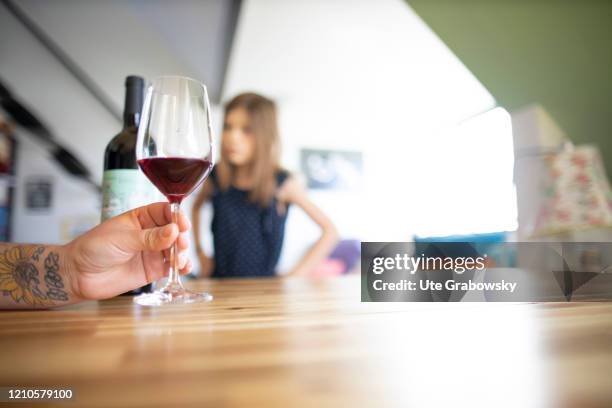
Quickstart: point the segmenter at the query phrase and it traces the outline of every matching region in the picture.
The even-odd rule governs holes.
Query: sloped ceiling
[[[84,70],[120,109],[123,104],[123,79],[128,74],[139,74],[149,78],[163,74],[182,74],[199,79],[207,84],[212,99],[217,102],[220,97],[226,62],[237,15],[237,1],[223,0],[198,1],[194,0],[162,1],[128,0],[124,1],[32,0],[21,0],[15,3],[32,20],[78,65]]]
[[[439,0],[408,0],[409,4],[441,38],[494,96],[500,105],[511,111],[532,103],[541,103],[575,143],[595,143],[601,147],[608,174],[612,175],[612,2],[595,0],[565,1],[465,0],[461,1]]]

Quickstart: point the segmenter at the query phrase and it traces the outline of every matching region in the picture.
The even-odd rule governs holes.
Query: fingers
[[[189,273],[193,269],[193,265],[192,261],[188,258],[187,254],[181,254],[179,257],[179,273],[182,275]],[[163,277],[167,277],[169,272],[170,266],[169,261],[166,261],[164,265],[163,271],[164,269]]]
[[[169,207],[169,203],[160,202],[137,208],[132,211],[136,217],[139,224],[141,228],[146,229],[151,228],[157,226],[162,226],[168,224],[169,222],[165,215],[166,207]]]
[[[178,260],[179,266],[179,271],[184,270],[191,261],[190,260],[187,253],[183,253],[179,254],[179,262]]]
[[[165,250],[161,252],[147,252],[145,256],[145,266],[147,282],[156,281],[168,276],[170,267],[169,256],[169,250]],[[179,253],[179,273],[183,275],[192,271],[193,267],[193,263],[189,258],[187,252]]]
[[[189,247],[189,241],[188,234],[186,233],[181,233],[178,238],[177,241],[177,246],[179,254],[185,252]],[[164,250],[164,255],[165,259],[169,259],[170,255],[170,247],[168,247],[168,248]]]
[[[180,270],[180,274],[182,274],[183,275],[188,273],[191,272],[191,271],[193,267],[192,261],[188,259],[186,265]]]
[[[143,251],[161,251],[170,247],[177,238],[179,234],[176,224],[169,224],[163,227],[152,228],[144,230],[131,230],[119,231],[111,237],[110,245],[114,247],[126,256],[131,256]]]
[[[147,280],[149,282],[157,281],[163,278],[167,269],[167,265],[165,264],[163,255],[159,252],[154,253],[149,253],[146,257],[145,268]]]
[[[141,207],[132,211],[132,220],[138,223],[140,230],[136,230],[130,234],[131,238],[125,238],[129,243],[121,247],[132,252],[142,251],[159,253],[157,255],[151,254],[151,266],[154,270],[149,277],[157,281],[162,275],[167,276],[169,268],[169,258],[170,248],[176,240],[177,245],[179,274],[185,274],[191,271],[193,266],[187,255],[187,250],[189,246],[189,232],[191,225],[186,215],[180,210],[177,219],[177,223],[172,223],[172,212],[169,204],[161,202]]]
[[[139,231],[134,231],[134,233],[130,234],[130,238],[126,244],[133,251],[161,251],[170,247],[179,236],[179,232],[176,224],[169,224],[162,227],[151,228]]]
[[[184,232],[180,233],[177,241],[178,251],[181,252],[187,250],[189,247],[189,240],[188,233]]]
[[[133,211],[137,218],[141,228],[146,229],[158,226],[162,226],[172,222],[172,215],[169,203],[160,202],[137,208]],[[179,232],[187,232],[191,227],[191,225],[183,210],[179,211],[178,220]]]
[[[179,211],[178,220],[179,230],[182,232],[188,231],[191,227],[191,224],[189,220],[185,214],[182,210]],[[165,218],[167,221],[165,222],[172,222],[172,215],[170,206],[168,203],[164,209],[164,214]]]

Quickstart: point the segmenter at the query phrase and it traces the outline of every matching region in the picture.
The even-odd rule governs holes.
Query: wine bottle
[[[140,206],[148,204],[154,201],[156,194],[155,188],[142,173],[138,168],[135,151],[138,127],[143,101],[144,79],[138,76],[127,76],[125,83],[126,89],[123,119],[123,128],[107,145],[104,156],[104,168],[102,188],[102,222],[110,218]],[[129,292],[129,294],[135,294],[150,290],[150,284],[142,288]]]

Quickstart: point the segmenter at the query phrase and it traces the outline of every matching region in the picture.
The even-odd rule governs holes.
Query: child
[[[280,151],[276,109],[273,101],[254,93],[245,93],[237,96],[226,105],[220,159],[195,200],[192,211],[196,247],[201,267],[201,276],[223,277],[274,276],[282,245],[288,208],[292,203],[298,206],[323,230],[320,237],[291,271],[289,275],[305,275],[331,252],[338,239],[336,229],[328,217],[308,199],[304,189],[294,177],[280,167],[279,162]],[[200,211],[204,203],[211,200],[213,208],[212,231],[213,235],[214,261],[204,254],[199,235]]]

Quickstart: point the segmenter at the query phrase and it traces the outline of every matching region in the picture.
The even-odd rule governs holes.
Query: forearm
[[[194,242],[196,252],[199,253],[203,250],[203,248],[200,237],[200,218],[199,211],[193,210],[192,211],[192,223]]]
[[[338,233],[333,226],[331,226],[324,230],[321,236],[309,249],[289,275],[292,276],[302,276],[306,275],[323,261],[331,252],[333,250],[339,239]]]
[[[193,232],[195,249],[198,254],[203,253],[203,247],[201,239],[201,212],[206,200],[206,191],[203,189],[198,196],[195,201],[192,207],[191,213],[192,227]]]
[[[192,213],[192,222],[194,234],[194,240],[195,250],[198,257],[200,267],[199,270],[200,270],[199,277],[206,277],[210,276],[212,269],[211,265],[213,261],[205,255],[202,243],[200,237],[200,223],[199,206],[196,210],[194,205],[194,209]]]
[[[200,271],[199,277],[205,278],[206,277],[210,277],[214,268],[214,260],[210,257],[206,256],[203,252],[199,253]]]
[[[195,250],[199,261],[199,277],[208,277],[211,275],[214,268],[214,260],[205,254],[201,238],[201,233],[200,229],[201,223],[201,211],[203,206],[207,199],[209,193],[204,186],[194,203],[192,207],[192,223],[193,229]]]
[[[66,247],[63,246],[1,243],[0,248],[0,309],[37,308],[46,308],[70,304],[81,300],[75,293],[72,278],[69,272]]]

